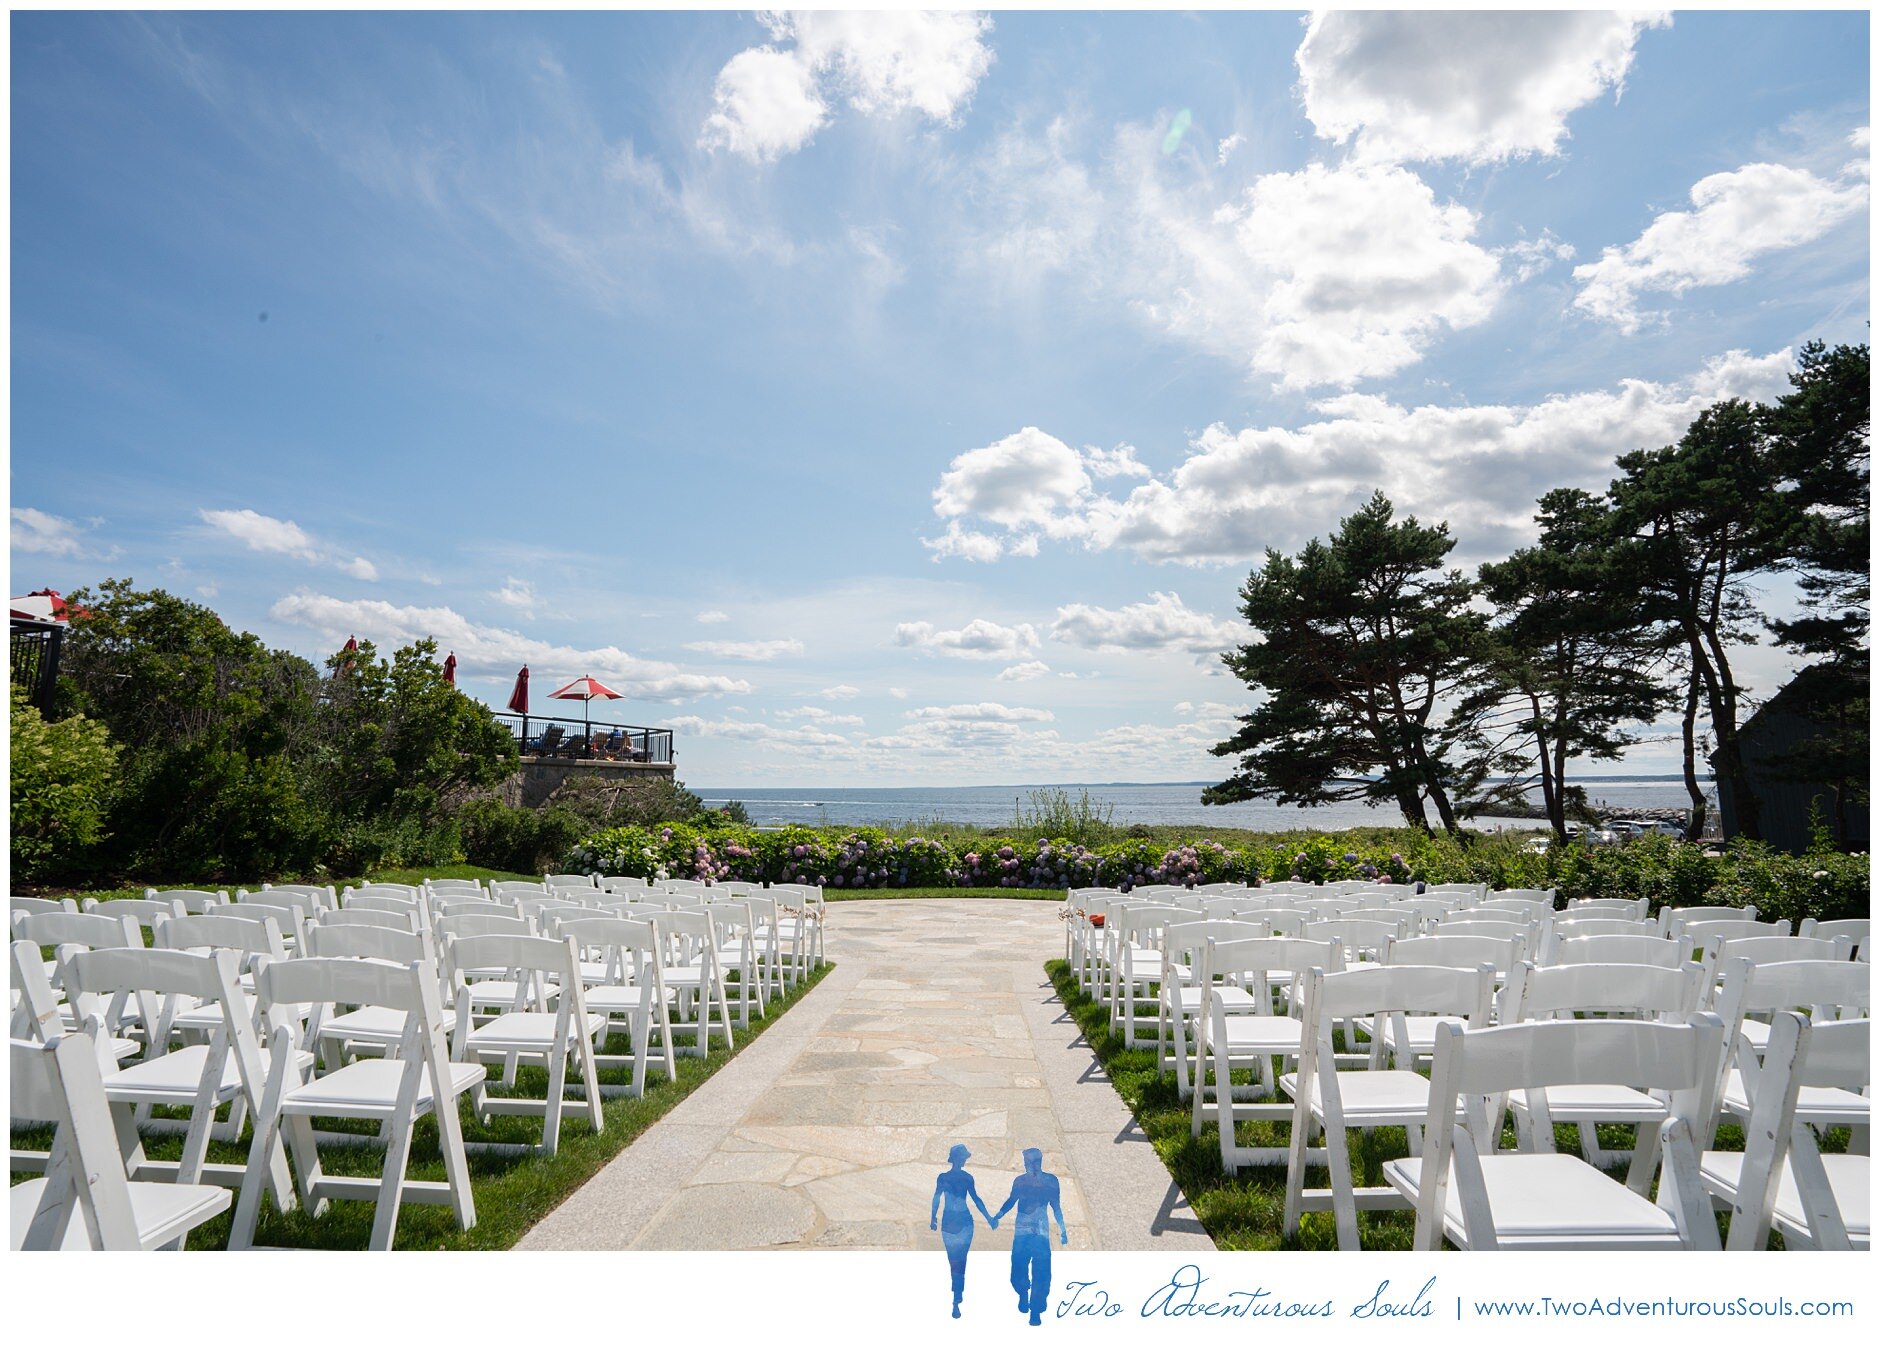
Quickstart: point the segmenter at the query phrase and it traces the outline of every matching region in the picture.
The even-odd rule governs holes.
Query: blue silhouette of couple
[[[959,1318],[967,1257],[975,1229],[970,1206],[976,1206],[993,1230],[1008,1211],[1016,1211],[1011,1261],[1011,1283],[1018,1296],[1018,1309],[1029,1314],[1030,1325],[1039,1326],[1050,1290],[1051,1246],[1048,1215],[1055,1212],[1061,1244],[1068,1244],[1058,1177],[1042,1171],[1042,1151],[1034,1147],[1023,1151],[1024,1170],[1013,1182],[1009,1196],[996,1214],[988,1212],[964,1166],[971,1153],[964,1144],[956,1144],[949,1152],[950,1169],[937,1177],[929,1228],[941,1232],[949,1259],[953,1296],[952,1317]]]

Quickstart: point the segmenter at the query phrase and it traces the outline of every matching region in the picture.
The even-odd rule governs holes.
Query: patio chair
[[[561,743],[566,731],[564,726],[551,724],[534,738],[529,740],[524,750],[524,754],[533,755],[551,755]]]

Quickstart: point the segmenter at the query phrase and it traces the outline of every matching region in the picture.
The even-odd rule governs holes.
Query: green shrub
[[[931,835],[876,828],[790,828],[761,832],[712,820],[602,830],[571,847],[562,864],[570,872],[809,884],[835,888],[944,887],[1072,888],[1098,885],[1131,889],[1141,885],[1287,881],[1315,884],[1353,878],[1395,882],[1484,882],[1495,888],[1557,886],[1564,897],[1648,896],[1657,906],[1754,903],[1766,918],[1865,916],[1869,878],[1867,856],[1824,852],[1790,857],[1755,843],[1736,843],[1720,855],[1662,837],[1646,837],[1624,846],[1589,848],[1575,844],[1532,853],[1523,834],[1426,837],[1407,828],[1303,835],[1232,847],[1200,835],[1171,843],[1149,835],[1089,844],[1043,836],[1032,842],[968,831]]]
[[[456,820],[464,860],[530,877],[562,862],[578,841],[591,830],[577,810],[550,805],[539,809],[513,808],[495,799],[474,799],[460,806]]]
[[[10,848],[12,876],[23,883],[69,882],[85,854],[104,838],[110,787],[119,756],[104,725],[79,715],[49,724],[19,685],[11,686],[10,773]]]

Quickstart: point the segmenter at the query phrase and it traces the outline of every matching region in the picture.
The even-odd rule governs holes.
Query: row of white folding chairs
[[[1295,1229],[1301,1208],[1334,1208],[1342,1246],[1356,1247],[1355,1211],[1360,1205],[1403,1204],[1402,1194],[1416,1186],[1415,1157],[1426,1111],[1455,1110],[1454,1096],[1429,1095],[1443,1075],[1443,1039],[1450,1029],[1519,1028],[1529,1019],[1601,1011],[1675,1017],[1694,1011],[1704,983],[1699,966],[1611,965],[1515,966],[1501,1022],[1495,1025],[1491,965],[1425,960],[1416,948],[1377,967],[1346,969],[1337,951],[1323,942],[1257,938],[1206,942],[1197,991],[1204,1022],[1194,1023],[1193,1128],[1198,1136],[1208,1109],[1215,1114],[1224,1166],[1284,1161],[1289,1165],[1286,1226]],[[1803,961],[1757,967],[1746,959],[1721,996],[1733,1067],[1724,1071],[1722,1038],[1702,1097],[1684,1111],[1704,1148],[1718,1120],[1755,1121],[1754,1055],[1773,1044],[1768,1026],[1751,1016],[1805,1005],[1826,1017],[1864,1016],[1870,1009],[1870,970],[1859,963]],[[1511,1098],[1521,1150],[1551,1155],[1554,1120],[1578,1124],[1589,1163],[1612,1162],[1593,1137],[1596,1122],[1640,1125],[1639,1149],[1625,1187],[1636,1197],[1650,1187],[1658,1128],[1672,1113],[1661,1093],[1627,1091],[1625,1084],[1643,1079],[1539,1078],[1531,1071]],[[1378,1124],[1406,1127],[1414,1158],[1392,1166],[1392,1186],[1354,1193],[1344,1152],[1343,1129]],[[1862,1078],[1804,1093],[1801,1115],[1814,1123],[1855,1125],[1864,1148],[1869,1105]],[[1345,1080],[1331,1049],[1332,1021],[1363,1017],[1375,1040],[1368,1070]],[[1250,1118],[1294,1122],[1290,1151],[1241,1148],[1235,1136],[1237,1121]],[[1288,1017],[1265,1005],[1273,973],[1308,979],[1303,1017]],[[1304,1192],[1304,1167],[1326,1162],[1323,1151],[1306,1147],[1312,1128],[1328,1130],[1326,1147],[1335,1148],[1330,1194]],[[1534,1235],[1531,1227],[1506,1246],[1624,1246]],[[1229,1068],[1253,1066],[1260,1079],[1251,1090],[1231,1086]],[[1276,1057],[1300,1065],[1281,1082],[1275,1093],[1269,1065]],[[1611,1204],[1618,1185],[1601,1180],[1585,1193]],[[1864,1194],[1843,1200],[1858,1208],[1857,1240],[1867,1233]],[[1415,1063],[1426,1052],[1437,1062],[1434,1079],[1423,1079]],[[1486,1150],[1498,1146],[1502,1107],[1496,1106]],[[1450,1237],[1480,1235],[1480,1224],[1458,1227],[1450,1215]],[[1419,1217],[1418,1246],[1430,1246],[1427,1222]],[[1582,1173],[1552,1165],[1554,1175],[1583,1180]],[[1249,1106],[1240,1098],[1257,1094],[1274,1099]],[[1397,1059],[1394,1070],[1377,1066],[1382,1055]],[[1215,1100],[1207,1101],[1209,1066]]]
[[[157,1017],[145,1060],[119,1074],[116,1047],[99,1048],[108,1091],[118,1102],[196,1105],[180,1163],[160,1167],[144,1157],[133,1114],[124,1151],[133,1176],[165,1176],[186,1184],[231,1173],[204,1163],[216,1103],[231,1100],[234,1138],[249,1106],[261,1112],[237,1218],[234,1245],[245,1245],[263,1184],[284,1207],[293,1200],[276,1137],[285,1118],[303,1195],[315,1213],[325,1198],[357,1198],[369,1192],[353,1180],[323,1178],[311,1134],[291,1122],[299,1115],[348,1115],[386,1120],[393,1133],[386,1180],[368,1191],[380,1201],[373,1245],[390,1245],[409,1123],[430,1108],[416,1082],[371,1081],[372,1068],[338,1064],[309,1084],[315,1047],[339,1059],[360,1044],[408,1078],[420,1059],[428,1069],[429,1089],[473,1093],[479,1113],[540,1113],[544,1120],[544,1152],[557,1146],[566,1062],[578,1060],[586,1114],[597,1129],[601,1112],[592,1041],[612,1011],[636,1013],[633,1094],[641,1090],[653,1031],[659,1028],[669,1077],[674,1049],[665,999],[674,987],[662,975],[662,922],[710,941],[712,923],[703,915],[656,913],[644,921],[575,922],[560,940],[524,934],[504,923],[460,936],[448,923],[446,951],[458,985],[456,1015],[444,1011],[428,934],[359,926],[314,926],[307,932],[317,954],[288,960],[268,922],[276,950],[256,967],[254,1012],[236,980],[240,964],[253,958],[237,950],[144,949],[138,944],[67,952],[76,991],[89,998],[101,992],[139,994],[144,1017]],[[513,972],[550,975],[560,1003],[552,1015],[503,1006],[499,987],[495,1017],[478,1026],[472,1011],[473,975],[490,967]],[[16,987],[31,1002],[26,1032],[43,1044],[67,1032],[44,979],[33,942],[20,941],[13,952]],[[482,1059],[503,1058],[511,1082],[518,1055],[536,1054],[551,1070],[549,1099],[484,1098]],[[464,1228],[474,1221],[452,1101],[438,1110],[451,1182],[412,1189],[415,1200],[448,1198]],[[645,976],[632,988],[582,988],[582,944],[634,949]],[[300,994],[334,974],[336,956],[372,958],[382,975],[371,997]],[[233,928],[257,925],[242,919],[197,919],[159,925],[160,948],[182,939],[226,943]],[[421,983],[422,1005],[396,1004],[387,994],[386,963]],[[170,1050],[171,1022],[192,1018],[210,1043]],[[449,1072],[422,1052],[452,1029],[456,1029]],[[106,1009],[87,1007],[85,1034],[103,1040]],[[321,1022],[324,1007],[353,1002],[359,1009]],[[273,1030],[274,1045],[261,1047],[256,1024]],[[269,1064],[271,1052],[295,1054],[293,1064]],[[721,991],[718,1011],[730,1034]],[[716,969],[701,975],[708,991]]]

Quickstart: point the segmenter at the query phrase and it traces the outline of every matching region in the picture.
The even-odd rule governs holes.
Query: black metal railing
[[[25,688],[33,703],[50,719],[52,710],[64,628],[61,624],[16,619],[11,621],[10,650],[10,679]]]
[[[668,765],[673,763],[673,730],[624,726],[601,718],[580,719],[552,716],[499,713],[494,715],[514,732],[522,756],[549,757]]]

